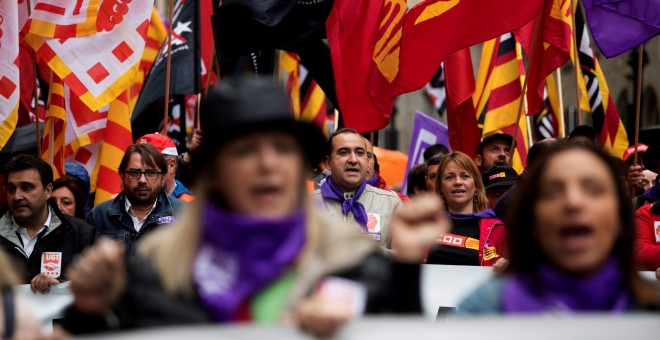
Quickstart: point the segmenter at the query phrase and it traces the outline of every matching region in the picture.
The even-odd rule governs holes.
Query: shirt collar
[[[39,232],[43,231],[46,228],[50,226],[52,218],[51,209],[52,208],[48,207],[48,215],[46,220]],[[15,220],[13,214],[11,218],[12,220],[12,226],[11,228],[12,232],[15,232],[22,228]]]
[[[132,211],[132,205],[128,199],[129,198],[125,198],[124,200],[125,204],[125,211],[128,212]],[[155,207],[158,201],[158,199],[156,199],[150,211],[152,211]]]

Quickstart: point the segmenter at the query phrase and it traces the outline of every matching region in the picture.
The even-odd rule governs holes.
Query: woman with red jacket
[[[478,167],[469,156],[460,152],[453,152],[441,160],[437,172],[437,183],[436,187],[443,202],[448,216],[453,220],[453,226],[449,233],[442,235],[429,250],[427,263],[433,264],[456,265],[492,266],[499,261],[501,266],[506,261],[503,256],[506,231],[504,223],[497,218],[492,210],[487,208],[487,200],[485,190]]]

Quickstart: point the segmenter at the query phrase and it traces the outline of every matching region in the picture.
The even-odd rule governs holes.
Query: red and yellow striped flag
[[[308,72],[301,63],[298,55],[290,52],[283,52],[280,59],[280,66],[283,76],[286,92],[290,98],[292,110],[296,119],[301,121],[310,122],[318,127],[328,136],[328,132],[326,116],[327,112],[326,99],[325,94],[317,83],[309,76]]]
[[[19,9],[16,1],[0,1],[0,151],[13,133],[18,120],[18,111],[20,99],[19,45],[18,13]]]
[[[67,119],[65,92],[65,87],[63,81],[55,75],[50,85],[50,90],[46,120],[44,130],[42,149],[42,158],[52,166],[53,170],[54,180],[64,176],[65,140],[66,123]]]
[[[573,64],[577,66],[579,83],[581,91],[581,109],[591,113],[594,127],[598,135],[598,140],[603,149],[609,152],[612,156],[621,157],[629,145],[628,136],[611,96],[605,77],[597,59],[591,47],[591,42],[581,10],[576,10],[576,33],[578,44],[578,59],[571,53]]]
[[[153,7],[147,35],[146,45],[133,82],[130,87],[130,111],[132,113],[145,80],[157,56],[161,46],[167,37],[167,30],[157,10]]]
[[[99,151],[97,165],[92,175],[92,180],[97,179],[95,204],[108,200],[121,191],[121,182],[118,172],[119,165],[126,149],[132,142],[132,138],[129,108],[129,100],[127,92],[123,92],[110,104],[105,131],[105,137]]]
[[[514,136],[518,109],[522,99],[522,89],[521,74],[523,73],[521,49],[510,32],[499,37],[485,42],[482,49],[482,57],[479,69],[475,94],[473,98],[475,103],[478,123],[482,131],[482,138],[496,133],[504,133]],[[512,164],[513,168],[520,173],[526,165],[528,145],[528,131],[526,116],[523,111],[520,118],[518,132],[515,137],[517,145]]]

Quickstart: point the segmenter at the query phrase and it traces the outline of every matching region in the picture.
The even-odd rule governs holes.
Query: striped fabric
[[[102,6],[99,6],[100,0],[32,0],[33,7],[31,15],[23,29],[24,33],[32,33],[42,35],[49,38],[67,38],[91,35],[97,33],[97,16],[103,17],[102,21],[109,21],[109,16],[113,11],[106,11],[114,5],[123,6],[117,0],[111,1],[105,1]],[[98,12],[102,8],[107,12]]]
[[[18,110],[20,99],[19,45],[18,10],[18,6],[17,1],[0,1],[0,149],[2,149],[12,134],[16,126],[18,119]]]
[[[132,142],[132,138],[129,109],[129,99],[126,90],[116,98],[110,105],[107,118],[107,125],[105,131],[105,137],[99,149],[97,167],[92,174],[92,182],[96,177],[96,188],[95,205],[101,202],[108,200],[121,191],[121,182],[118,172],[119,165],[126,149]]]
[[[622,157],[629,144],[627,133],[613,101],[604,75],[596,57],[591,47],[591,43],[584,18],[581,11],[577,9],[576,18],[578,49],[578,59],[571,53],[574,65],[578,65],[578,78],[581,91],[581,109],[591,113],[594,127],[598,135],[598,140],[603,149],[618,157]]]
[[[544,139],[562,137],[562,133],[564,130],[564,125],[560,126],[561,121],[558,116],[561,112],[559,104],[557,89],[553,75],[549,75],[546,79],[544,91],[544,108],[532,119],[533,127],[532,126],[534,141],[537,142]]]
[[[154,7],[152,10],[145,48],[142,55],[135,78],[134,78],[129,90],[131,99],[130,106],[130,110],[132,113],[147,75],[149,72],[157,56],[161,46],[167,37],[167,30],[157,10]]]
[[[522,98],[522,76],[524,72],[522,64],[521,48],[511,33],[507,33],[498,38],[490,40],[484,43],[474,99],[478,123],[483,137],[498,133],[506,133],[513,136],[515,132],[515,127],[518,109]],[[523,111],[520,121],[518,133],[515,137],[517,144],[512,166],[520,173],[526,165],[528,145],[528,129],[526,116]]]
[[[64,166],[65,138],[66,122],[67,118],[66,107],[65,90],[63,81],[55,75],[50,84],[49,102],[47,112],[42,147],[42,158],[52,166],[53,170],[54,180],[64,176]]]
[[[125,5],[115,0],[108,0],[101,3],[95,23],[97,34],[78,36],[70,32],[59,38],[52,36],[58,36],[49,26],[35,25],[35,21],[31,21],[24,38],[41,59],[47,62],[53,70],[91,110],[98,110],[109,103],[129,87],[137,71],[146,42],[153,2],[148,0],[130,2]],[[71,8],[72,4],[93,5],[95,1],[69,0],[63,4],[64,12],[58,9],[57,15],[40,18],[53,25],[63,24],[59,20],[72,9],[75,16],[75,8]],[[112,14],[114,11],[124,11],[122,18],[117,25],[101,12]],[[39,2],[35,7],[47,3],[54,6],[62,1],[49,0]],[[29,20],[37,18],[42,11],[35,10]],[[100,7],[112,6],[105,11]],[[86,16],[87,20],[92,16]]]

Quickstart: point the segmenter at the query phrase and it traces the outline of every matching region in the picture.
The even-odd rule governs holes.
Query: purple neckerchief
[[[448,216],[453,220],[458,221],[464,221],[476,218],[494,218],[499,219],[495,214],[493,210],[489,208],[486,208],[486,209],[480,212],[469,214],[454,214],[447,211],[446,214]]]
[[[563,312],[606,312],[620,313],[626,310],[629,298],[624,285],[624,279],[617,260],[609,259],[598,272],[588,277],[572,277],[546,265],[542,266],[537,272],[538,280],[534,280],[530,275],[514,274],[505,281],[502,293],[502,307],[505,313],[534,313]]]
[[[644,192],[643,195],[646,201],[648,201],[652,203],[654,203],[660,200],[660,185],[654,185],[654,186]]]
[[[366,232],[366,227],[368,220],[367,212],[362,203],[357,201],[363,192],[367,184],[364,180],[357,189],[352,199],[345,199],[344,193],[334,182],[331,177],[328,177],[325,183],[320,188],[323,199],[334,199],[340,201],[342,204],[342,210],[344,214],[348,214],[348,212],[352,211],[356,220],[363,228]]]
[[[201,243],[193,265],[193,278],[201,301],[214,319],[223,322],[235,320],[237,312],[242,304],[249,298],[275,281],[291,267],[304,246],[306,235],[306,222],[304,210],[299,210],[291,215],[277,219],[267,219],[246,215],[231,214],[219,208],[212,203],[207,203],[202,212],[202,228]]]

